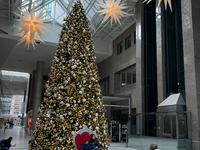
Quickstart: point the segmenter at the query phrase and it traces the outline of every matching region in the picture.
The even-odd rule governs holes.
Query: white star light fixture
[[[171,0],[164,0],[165,8],[166,10],[167,8],[167,3],[168,3],[171,10],[172,12],[172,7]],[[144,0],[143,3],[147,2],[147,4],[153,0]],[[159,7],[162,1],[163,0],[158,0],[158,6],[156,7]]]
[[[128,14],[122,10],[128,7],[124,6],[126,5],[125,1],[121,3],[121,0],[117,0],[115,3],[115,0],[106,0],[106,2],[104,3],[100,2],[99,6],[103,8],[102,10],[98,11],[98,13],[102,13],[99,15],[105,15],[105,16],[102,22],[103,23],[110,18],[111,18],[111,27],[114,19],[115,23],[117,23],[118,22],[121,26],[120,19],[120,18]]]
[[[33,47],[35,50],[36,41],[40,41],[43,42],[42,38],[44,35],[43,31],[42,30],[50,32],[47,29],[42,26],[43,24],[44,26],[44,22],[48,21],[50,19],[44,19],[45,15],[45,13],[41,12],[36,16],[35,15],[35,9],[33,6],[32,13],[29,13],[27,10],[23,11],[21,9],[21,11],[23,15],[18,14],[14,12],[14,14],[20,17],[22,19],[17,19],[15,20],[21,22],[21,24],[17,26],[14,26],[20,29],[18,36],[22,36],[22,38],[20,39],[18,44],[23,43],[25,40],[25,46],[27,45],[29,51],[29,48],[31,43]]]

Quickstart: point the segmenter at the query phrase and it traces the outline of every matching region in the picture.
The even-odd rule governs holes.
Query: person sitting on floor
[[[96,135],[92,135],[90,141],[90,145],[92,150],[99,150],[100,146],[98,141],[96,137],[94,136]]]
[[[85,141],[85,144],[82,145],[81,150],[91,150],[91,148],[89,144],[89,140],[87,138]]]
[[[11,146],[12,147],[15,147],[17,145],[15,144],[16,145],[11,145],[11,142],[13,138],[11,137],[10,137],[6,140],[4,140],[0,141],[0,146],[1,150],[9,150]]]

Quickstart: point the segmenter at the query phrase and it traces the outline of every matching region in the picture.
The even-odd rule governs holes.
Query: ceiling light
[[[22,24],[14,27],[16,27],[20,29],[18,36],[22,36],[18,44],[19,44],[25,41],[25,45],[27,45],[29,50],[30,43],[31,44],[35,50],[36,41],[41,41],[43,42],[42,38],[44,35],[43,30],[50,32],[47,29],[42,26],[46,21],[51,20],[49,19],[43,19],[45,16],[43,12],[40,12],[36,17],[35,14],[35,9],[33,6],[32,13],[29,13],[27,9],[24,10],[26,11],[19,10],[21,11],[23,15],[18,14],[14,12],[14,14],[20,17],[22,19],[15,19],[18,21],[22,23]]]
[[[126,8],[125,5],[126,5],[125,1],[120,4],[121,0],[117,0],[115,3],[115,0],[106,0],[106,2],[104,3],[100,2],[99,6],[103,8],[102,10],[98,11],[98,13],[102,13],[99,15],[105,15],[105,16],[102,22],[103,24],[107,19],[111,18],[111,26],[114,19],[115,23],[117,23],[118,22],[121,26],[120,19],[120,18],[126,15],[127,15],[127,13],[123,11],[122,10]]]
[[[171,10],[172,12],[172,7],[171,0],[164,0],[165,8],[166,10],[167,8],[167,3],[168,3]],[[162,1],[163,0],[158,0],[158,4],[157,7],[159,7]],[[147,2],[147,4],[153,0],[144,0],[143,3]]]

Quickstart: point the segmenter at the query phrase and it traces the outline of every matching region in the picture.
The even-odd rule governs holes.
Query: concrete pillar
[[[142,1],[138,1],[136,5],[136,88],[137,94],[136,98],[137,100],[136,109],[136,113],[142,113],[144,110],[144,75],[143,76],[144,70],[144,56],[143,58],[144,52],[144,36],[142,34],[144,33],[143,26],[143,16],[144,16],[143,12]]]
[[[30,95],[28,105],[28,111],[29,111],[33,109],[33,105],[34,97],[35,91],[34,93],[35,87],[36,75],[37,71],[35,70],[32,71],[31,79],[31,83],[30,87],[31,85],[30,91]]]
[[[195,150],[200,149],[200,136],[199,132],[200,132],[199,128],[200,124],[200,70],[200,38],[200,25],[199,27],[200,21],[199,22],[200,12],[200,4],[199,0],[181,0],[182,4],[182,19],[183,35],[183,39],[184,61],[185,79],[185,83],[186,103],[187,111],[191,112],[191,127],[189,130],[188,135],[191,140],[192,138],[192,149]]]
[[[30,87],[30,92],[29,90],[30,95],[28,101],[26,113],[28,114],[29,111],[33,109],[33,101],[34,97],[33,99],[34,93],[35,86],[34,88],[35,84],[36,72],[36,70],[33,70],[31,75],[30,78],[31,81],[29,85]],[[25,129],[28,128],[28,115],[26,116],[25,125]]]
[[[38,113],[38,108],[40,105],[42,97],[42,88],[43,74],[44,66],[44,62],[40,61],[38,61],[37,64],[37,68],[36,73],[37,71],[35,78],[34,93],[33,98],[33,102],[32,117],[32,130],[36,129],[35,128],[36,121],[38,116],[37,111]]]
[[[163,56],[164,54],[164,44],[165,44],[163,39],[164,31],[165,33],[163,26],[164,28],[164,19],[163,12],[161,12],[161,7],[160,7],[156,9],[156,36],[157,52],[157,78],[158,96],[158,104],[160,104],[166,97],[166,92],[165,80],[166,82],[165,75],[165,61]],[[164,10],[162,9],[162,11],[166,11]]]

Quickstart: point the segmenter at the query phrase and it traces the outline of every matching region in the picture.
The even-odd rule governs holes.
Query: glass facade
[[[166,91],[167,97],[171,93],[175,93],[180,92],[184,93],[185,88],[184,69],[184,65],[183,46],[182,27],[181,5],[182,4],[180,0],[176,1],[172,1],[172,6],[174,11],[171,12],[169,8],[165,11],[164,12],[164,30],[165,30],[164,34],[165,46],[165,55],[166,85]]]
[[[157,96],[157,60],[156,41],[156,14],[155,10],[156,8],[155,1],[153,1],[147,5],[143,5],[144,9],[144,84],[145,100],[145,104],[144,109],[145,113],[154,112],[156,112],[157,107],[158,103]],[[155,116],[150,115],[146,115],[143,121],[145,122],[146,126],[144,133],[149,136],[156,136],[155,131],[156,120]]]
[[[46,19],[51,18],[52,4],[53,3],[51,3],[47,5],[46,8]]]
[[[131,115],[130,118],[129,127],[130,125],[130,130],[128,140],[129,138],[128,146],[132,148],[144,150],[148,150],[150,145],[150,144],[154,144],[158,145],[158,148],[162,150],[175,150],[179,149],[184,150],[191,150],[192,146],[191,139],[188,138],[188,131],[190,128],[190,113],[170,112],[168,113],[159,113],[143,114]],[[148,125],[143,122],[144,118],[149,118],[147,117],[154,119],[154,123],[155,121],[156,123],[154,126],[155,131],[151,131],[154,136],[146,135],[144,130],[148,130]]]

